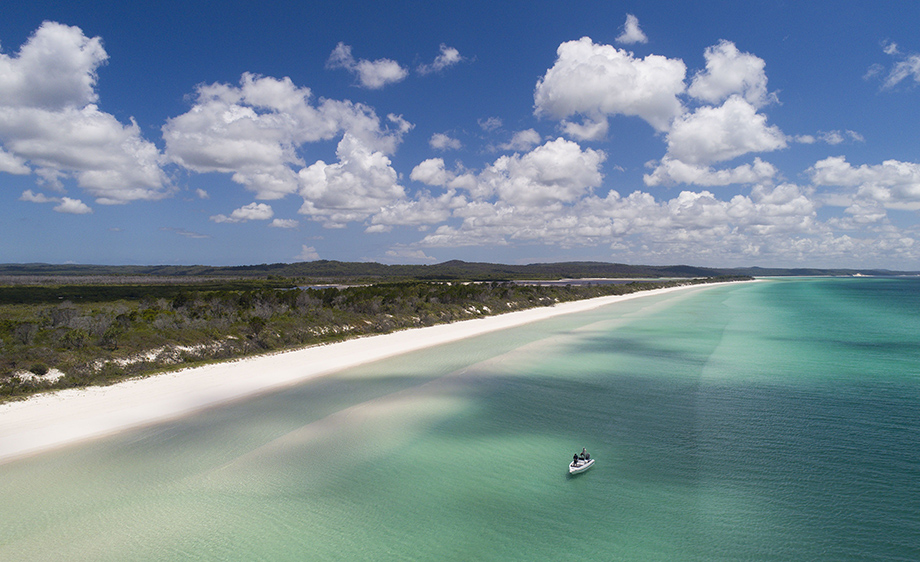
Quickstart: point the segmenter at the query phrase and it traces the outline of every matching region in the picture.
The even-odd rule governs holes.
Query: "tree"
[[[248,324],[251,331],[254,336],[258,336],[261,331],[263,330],[267,323],[266,320],[258,316],[253,316],[249,318]]]

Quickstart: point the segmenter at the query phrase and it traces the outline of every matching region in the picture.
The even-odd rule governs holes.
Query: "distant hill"
[[[786,269],[778,268],[770,268],[751,267],[747,268],[738,268],[724,271],[731,271],[735,274],[757,277],[780,276],[851,276],[858,275],[884,277],[897,276],[913,276],[920,275],[920,272],[914,271],[896,271],[884,269],[833,269],[799,268]]]
[[[35,263],[27,264],[0,264],[0,276],[9,282],[35,276],[37,282],[82,278],[99,277],[111,282],[121,278],[132,278],[141,283],[145,278],[184,280],[232,278],[281,278],[298,279],[316,283],[327,282],[366,282],[413,279],[432,280],[476,280],[480,281],[609,278],[677,278],[728,276],[812,276],[853,275],[892,276],[918,273],[882,270],[830,269],[799,268],[795,269],[761,268],[709,268],[684,265],[657,266],[596,262],[569,262],[516,265],[470,262],[455,260],[433,265],[388,265],[371,262],[348,262],[320,260],[309,262],[283,263],[220,267],[199,265],[117,266],[68,264],[64,265]]]

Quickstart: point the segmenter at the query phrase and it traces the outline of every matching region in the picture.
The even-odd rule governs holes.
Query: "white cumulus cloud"
[[[210,217],[210,220],[219,223],[235,223],[246,222],[252,220],[269,220],[274,214],[271,206],[263,203],[256,203],[254,202],[233,211],[230,216],[220,214]]]
[[[425,160],[413,168],[410,174],[410,179],[414,181],[418,181],[431,186],[442,186],[447,184],[454,176],[446,171],[443,158],[434,158]]]
[[[268,225],[274,228],[291,229],[299,227],[299,221],[292,219],[282,219],[276,218]]]
[[[383,208],[371,218],[371,226],[367,228],[365,232],[387,232],[394,226],[425,226],[440,223],[449,219],[453,210],[457,209],[467,204],[467,200],[463,196],[458,196],[454,190],[449,190],[436,198],[426,193],[421,193],[413,200],[398,200]]]
[[[446,169],[443,159],[439,158],[425,160],[414,168],[409,178],[432,186],[438,186],[466,191],[475,199],[497,198],[510,203],[522,205],[539,205],[573,201],[601,184],[603,176],[601,166],[607,155],[602,151],[581,148],[577,143],[558,137],[523,154],[517,153],[500,157],[477,174],[466,170],[451,171]]]
[[[457,139],[453,138],[446,134],[442,133],[434,133],[429,141],[429,146],[434,149],[439,150],[459,150],[462,146],[461,142]]]
[[[778,173],[773,165],[756,158],[752,164],[744,164],[728,169],[713,169],[712,164],[731,160],[747,154],[769,152],[786,148],[788,139],[777,126],[768,125],[766,115],[757,112],[756,108],[739,95],[732,95],[720,107],[702,106],[676,120],[667,135],[667,152],[652,173],[644,176],[645,185],[658,185],[676,183],[687,183],[708,186],[759,182],[773,177]]]
[[[300,192],[302,184],[300,174],[306,163],[300,151],[309,143],[331,140],[344,133],[373,152],[393,153],[402,136],[414,126],[400,116],[390,114],[387,119],[396,129],[385,128],[373,110],[363,104],[327,99],[313,103],[311,89],[298,87],[288,78],[261,77],[247,73],[243,75],[238,87],[219,83],[199,86],[193,107],[186,113],[168,120],[163,130],[167,153],[173,161],[192,171],[230,173],[233,180],[254,192],[259,199],[277,199]]]
[[[495,130],[503,126],[503,119],[496,117],[491,117],[483,119],[478,119],[477,122],[481,128],[485,131],[490,132]]]
[[[543,139],[538,132],[531,128],[513,133],[511,140],[507,143],[498,146],[503,150],[512,150],[522,152],[527,151],[540,143]]]
[[[62,213],[73,214],[90,214],[93,212],[91,208],[78,199],[74,199],[67,197],[63,197],[60,204],[53,209],[54,211]]]
[[[778,173],[772,165],[755,157],[754,162],[725,171],[673,161],[668,164],[677,167],[668,174],[688,183],[718,185],[753,183],[750,194],[721,198],[710,192],[684,190],[671,199],[657,200],[652,194],[636,191],[626,197],[613,190],[597,195],[594,190],[602,185],[602,165],[607,155],[561,138],[543,144],[525,153],[500,157],[479,172],[468,171],[458,164],[451,171],[440,158],[426,160],[414,168],[411,179],[447,189],[441,197],[425,197],[428,215],[420,212],[423,207],[408,203],[375,217],[374,231],[385,231],[389,225],[410,224],[410,216],[435,226],[415,247],[501,246],[519,243],[540,244],[562,248],[603,244],[638,259],[643,255],[723,260],[728,256],[739,259],[749,255],[794,256],[797,246],[789,246],[789,239],[803,245],[817,245],[816,238],[830,251],[839,251],[845,241],[826,237],[827,229],[816,221],[817,204],[795,184],[771,185],[769,180]],[[444,218],[449,210],[451,220]]]
[[[597,141],[604,140],[607,136],[609,128],[609,124],[608,119],[604,118],[596,121],[592,121],[587,119],[580,123],[573,122],[566,120],[560,121],[560,126],[563,132],[569,137],[577,140],[586,141]]]
[[[574,142],[559,138],[522,155],[517,154],[501,157],[479,175],[480,185],[486,185],[504,201],[521,205],[542,205],[558,202],[571,202],[582,196],[591,188],[599,186],[603,178],[600,167],[606,156],[604,152],[590,149],[583,150]]]
[[[408,76],[408,71],[394,60],[383,58],[372,61],[365,59],[356,60],[352,55],[351,47],[340,42],[332,52],[327,62],[327,68],[343,68],[355,74],[361,86],[370,89],[380,89],[389,84],[400,82]]]
[[[328,164],[321,160],[298,172],[299,193],[305,200],[299,212],[324,223],[327,228],[344,227],[346,223],[364,219],[383,207],[405,197],[404,189],[398,182],[398,174],[393,168],[390,160],[384,153],[364,144],[360,138],[346,133],[337,146],[338,163]]]
[[[647,43],[648,39],[644,32],[640,29],[638,19],[634,14],[627,14],[627,16],[623,31],[615,40],[619,43],[626,44],[643,43]]]
[[[101,204],[125,203],[136,200],[155,200],[168,196],[172,190],[162,169],[163,158],[156,146],[143,138],[137,123],[123,124],[110,114],[100,111],[97,105],[97,70],[108,58],[99,38],[87,38],[80,28],[45,21],[14,56],[0,54],[0,171],[19,174],[35,172],[41,183],[62,191],[64,179],[72,178]],[[63,207],[62,212],[71,212],[74,207]]]
[[[596,44],[588,36],[579,40],[562,43],[557,50],[557,61],[537,83],[534,96],[536,115],[564,120],[577,115],[596,125],[614,115],[639,116],[659,131],[667,131],[672,120],[683,114],[683,106],[678,96],[684,92],[686,67],[683,61],[655,55],[637,59],[632,53],[608,45]]]
[[[446,68],[454,65],[464,60],[456,48],[446,46],[445,44],[440,44],[440,53],[431,64],[422,64],[417,67],[417,71],[421,74],[428,74],[434,72],[438,72]]]
[[[82,107],[96,102],[98,98],[95,88],[98,77],[95,70],[109,58],[99,37],[87,38],[80,28],[45,21],[21,48],[16,57],[0,54],[0,101],[4,106],[40,108],[51,111],[72,107]]]
[[[776,127],[767,125],[766,116],[757,112],[755,107],[738,95],[729,98],[719,107],[703,106],[675,121],[667,136],[668,155],[689,164],[705,164],[729,160],[748,153],[773,151],[786,147],[786,136]]]
[[[56,197],[49,197],[44,194],[40,193],[36,193],[31,190],[25,190],[20,197],[20,201],[24,201],[36,203],[42,203],[61,202],[61,199]]]
[[[25,160],[19,157],[15,156],[0,149],[0,172],[3,172],[18,175],[27,175],[31,173],[31,169],[26,165]]]
[[[424,250],[411,248],[404,246],[398,245],[385,253],[388,258],[398,259],[402,263],[406,260],[426,262],[434,262],[438,260],[426,254]]]
[[[828,144],[833,145],[841,144],[848,141],[859,142],[864,142],[865,140],[863,136],[857,132],[850,130],[835,130],[831,131],[820,131],[818,134],[818,139]]]
[[[793,251],[781,247],[793,238],[810,244],[812,237],[822,235],[823,231],[815,222],[816,205],[793,183],[773,187],[755,186],[749,196],[736,195],[724,200],[709,192],[681,191],[674,199],[658,200],[650,194],[637,191],[625,197],[612,190],[604,196],[586,195],[569,205],[545,206],[520,206],[502,200],[471,202],[454,213],[464,220],[459,226],[441,225],[418,244],[422,247],[446,247],[488,245],[506,245],[518,242],[541,243],[565,247],[606,243],[620,251],[636,257],[659,254],[674,259],[693,257],[710,259],[751,255],[758,252],[788,256]]]
[[[715,169],[709,166],[689,164],[673,158],[665,157],[658,164],[653,173],[644,175],[644,183],[649,186],[664,185],[675,183],[681,183],[705,186],[722,186],[736,184],[749,184],[763,182],[771,179],[779,172],[772,164],[763,161],[759,158],[755,158],[753,164],[743,164],[734,168],[724,169]]]
[[[301,252],[293,258],[298,261],[311,261],[318,260],[320,256],[319,255],[315,247],[312,246],[302,245]]]
[[[817,162],[809,171],[814,184],[821,186],[835,186],[856,188],[856,196],[875,201],[890,209],[920,210],[920,164],[895,160],[889,160],[877,165],[863,165],[855,167],[848,162],[844,156],[826,158]]]
[[[687,91],[691,96],[711,104],[717,104],[734,95],[739,95],[753,106],[759,108],[776,100],[776,96],[767,91],[767,79],[764,60],[752,54],[740,52],[734,43],[724,40],[705,50],[706,68],[695,75]]]

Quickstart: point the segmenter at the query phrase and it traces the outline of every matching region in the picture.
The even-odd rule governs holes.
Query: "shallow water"
[[[0,466],[0,560],[552,560],[583,558],[614,560],[920,560],[920,280],[798,279],[731,285],[646,297],[400,356],[179,420]],[[565,465],[585,445],[598,462],[588,473],[569,478]]]

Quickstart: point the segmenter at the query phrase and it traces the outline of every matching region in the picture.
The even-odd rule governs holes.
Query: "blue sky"
[[[22,2],[4,5],[0,34],[0,262],[235,265],[326,259],[431,264],[452,259],[509,263],[590,260],[643,264],[920,269],[920,2],[615,2],[161,2]]]

